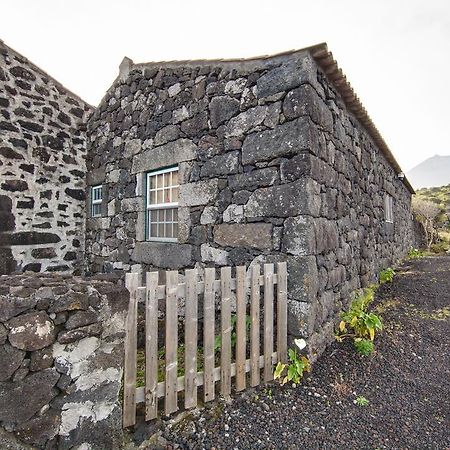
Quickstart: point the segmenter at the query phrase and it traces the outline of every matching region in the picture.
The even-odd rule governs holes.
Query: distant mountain
[[[446,185],[450,183],[450,155],[444,156],[436,155],[427,159],[406,173],[407,178],[415,189],[426,187],[437,187]]]

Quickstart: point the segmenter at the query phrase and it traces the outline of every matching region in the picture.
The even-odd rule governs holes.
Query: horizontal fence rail
[[[168,415],[178,410],[180,392],[184,393],[184,408],[197,407],[200,386],[204,403],[213,400],[216,394],[216,383],[220,384],[220,393],[225,399],[231,395],[233,378],[235,391],[242,391],[248,386],[258,386],[261,381],[261,368],[264,382],[273,380],[273,367],[278,361],[287,362],[287,263],[277,263],[277,273],[273,264],[264,264],[262,275],[260,265],[254,265],[248,270],[243,266],[236,266],[234,279],[231,267],[221,267],[219,280],[213,267],[205,269],[203,280],[199,280],[197,269],[186,269],[183,277],[176,271],[165,271],[165,284],[160,284],[162,272],[146,272],[145,286],[140,286],[141,274],[133,273],[126,274],[126,286],[130,293],[130,302],[126,325],[124,380],[123,426],[127,427],[136,424],[136,404],[145,403],[145,420],[152,420],[158,416],[158,400],[163,398],[163,414]],[[145,386],[136,388],[138,351],[137,344],[138,302],[145,303]],[[164,300],[164,342],[158,343],[158,328],[159,300]],[[178,375],[180,364],[184,364],[184,374]],[[179,313],[184,304],[184,321]],[[179,342],[179,330],[184,342]]]

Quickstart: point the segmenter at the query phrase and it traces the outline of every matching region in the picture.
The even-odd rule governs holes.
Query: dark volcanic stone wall
[[[173,269],[288,261],[289,334],[309,338],[311,354],[320,352],[332,335],[333,323],[353,291],[373,280],[378,270],[402,256],[411,243],[410,194],[360,124],[348,111],[307,50],[269,58],[243,61],[170,63],[133,65],[130,60],[124,60],[119,76],[88,124],[88,185],[104,184],[103,218],[89,218],[87,222],[86,256],[90,272],[126,271],[152,268]],[[144,242],[144,173],[175,164],[180,166],[179,243]],[[383,198],[386,191],[395,198],[395,224],[390,226],[384,222]]]
[[[284,103],[285,113],[298,111],[299,105],[305,105],[319,132],[317,146],[313,147],[307,157],[308,170],[315,186],[314,203],[315,214],[304,218],[310,231],[310,239],[301,250],[308,256],[313,292],[312,301],[303,307],[308,317],[301,334],[312,337],[309,342],[312,349],[323,348],[325,342],[333,338],[335,324],[340,310],[347,308],[348,302],[355,290],[376,282],[380,270],[395,265],[416,242],[411,205],[411,193],[376,145],[360,122],[351,114],[341,98],[322,70],[315,66],[315,83],[304,85],[290,93]],[[385,218],[384,200],[386,193],[394,198],[394,223],[386,223]],[[302,230],[297,228],[298,238]]]
[[[84,124],[91,107],[68,91],[33,64],[0,41],[0,274],[18,270],[47,271],[70,271],[79,263],[84,242],[85,163],[86,150]]]
[[[122,383],[125,317],[128,306],[129,293],[124,288],[111,281],[96,279],[86,279],[59,274],[29,274],[0,276],[0,434],[1,448],[59,449],[86,448],[99,450],[120,448],[122,440],[121,405],[119,398]]]

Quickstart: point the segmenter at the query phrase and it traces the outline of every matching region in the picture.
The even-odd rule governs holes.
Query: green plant
[[[232,328],[231,341],[232,348],[236,347],[237,338],[236,327],[237,319],[237,315],[232,313],[231,318],[231,324]],[[215,336],[214,345],[214,351],[219,351],[221,347],[222,343],[221,334],[219,334]],[[251,322],[251,317],[248,315],[246,315],[245,326],[246,326],[246,330],[247,332],[250,328]]]
[[[336,336],[336,338],[340,343],[345,338],[349,337],[356,338],[368,338],[373,342],[376,331],[381,331],[382,327],[381,319],[376,314],[367,312],[368,305],[374,299],[374,288],[365,288],[361,295],[357,296],[352,302],[349,310],[341,314],[341,321],[339,325],[339,332]]]
[[[275,368],[274,379],[280,379],[282,385],[290,381],[295,385],[299,384],[305,372],[310,372],[311,368],[310,363],[307,357],[297,355],[297,349],[288,349],[288,355],[290,363],[285,364],[280,361]],[[306,346],[306,342],[302,339],[296,339],[294,342],[301,351]]]
[[[420,250],[415,248],[411,248],[408,252],[407,257],[408,255],[408,259],[414,260],[423,258],[425,255],[425,253],[424,252]]]
[[[374,345],[372,341],[367,339],[355,338],[354,341],[354,346],[358,354],[365,356],[367,356],[371,354],[374,350]]]
[[[393,280],[395,273],[394,269],[393,269],[390,267],[381,271],[379,275],[379,280],[381,284],[388,282],[391,283]]]
[[[369,400],[367,399],[363,396],[358,396],[354,402],[355,402],[355,404],[361,407],[367,406],[369,404]]]

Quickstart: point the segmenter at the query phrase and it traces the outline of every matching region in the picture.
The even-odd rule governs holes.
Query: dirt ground
[[[450,450],[450,256],[424,258],[408,262],[398,269],[393,283],[380,286],[372,307],[383,318],[384,330],[376,339],[376,352],[367,358],[357,355],[351,343],[333,343],[314,366],[311,374],[297,387],[280,386],[274,383],[234,396],[230,403],[213,403],[204,409],[194,412],[176,425],[163,425],[159,445],[153,444],[145,448],[228,449],[427,449]],[[355,402],[360,395],[368,400],[367,406],[358,406]]]

